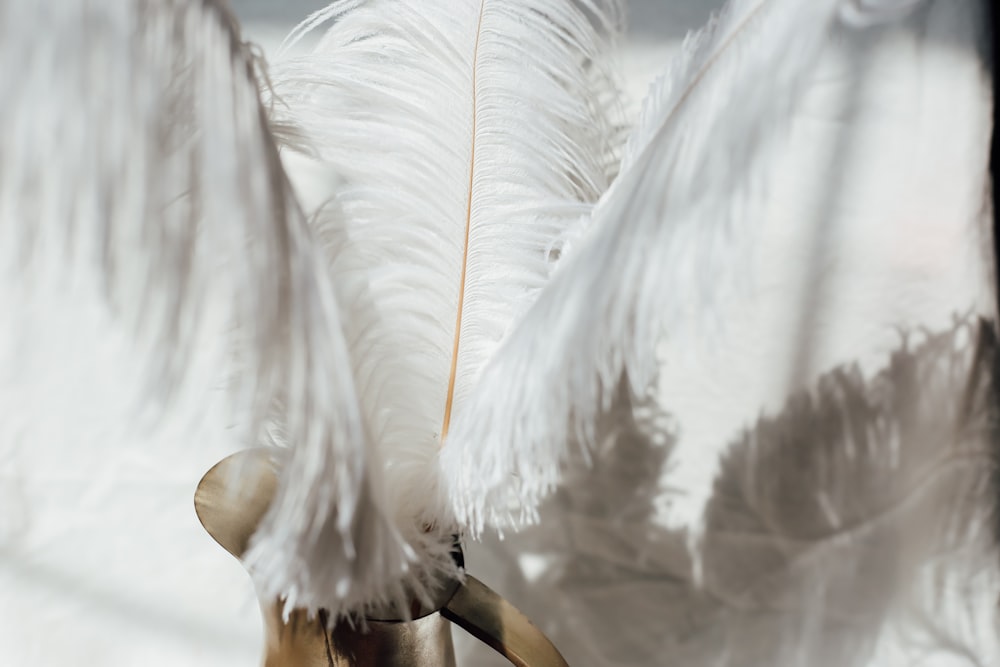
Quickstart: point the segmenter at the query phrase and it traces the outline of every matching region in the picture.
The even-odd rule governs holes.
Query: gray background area
[[[723,4],[717,0],[628,0],[627,4],[632,31],[635,37],[657,39],[681,39],[690,27],[703,24],[711,12]],[[324,0],[230,0],[232,6],[244,22],[278,25],[291,25],[315,10],[328,5]]]
[[[628,33],[621,50],[621,68],[625,76],[624,87],[631,106],[636,107],[652,79],[665,68],[671,54],[679,45],[688,32],[704,24],[713,12],[722,7],[722,0],[626,0]],[[231,5],[243,24],[245,37],[261,45],[266,53],[272,54],[290,30],[312,12],[328,5],[327,0],[230,0]]]

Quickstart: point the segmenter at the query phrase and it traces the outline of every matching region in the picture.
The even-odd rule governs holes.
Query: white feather
[[[586,216],[610,182],[609,165],[617,128],[608,109],[610,83],[602,64],[615,14],[614,3],[577,3],[560,0],[464,0],[446,3],[367,1],[336,2],[303,24],[303,31],[331,18],[334,22],[313,53],[272,64],[273,122],[292,130],[294,144],[343,177],[343,186],[331,188],[343,217],[320,210],[317,218],[345,313],[348,341],[368,421],[387,472],[386,503],[396,512],[398,524],[429,570],[442,567],[453,526],[435,504],[436,462],[451,422],[464,411],[483,364],[547,279],[568,228]]]
[[[61,468],[68,442],[88,464],[107,462],[85,495],[114,492],[114,465],[129,447],[156,460],[202,450],[222,452],[250,444],[272,419],[291,445],[276,504],[264,527],[265,541],[322,540],[327,566],[345,585],[331,588],[340,604],[364,584],[366,596],[392,590],[392,577],[406,567],[401,544],[370,495],[369,454],[334,297],[312,235],[292,195],[268,129],[249,64],[229,17],[214,1],[121,1],[0,1],[0,82],[9,97],[0,108],[0,310],[0,394],[6,407],[0,425],[0,449],[7,460],[34,460],[40,469],[17,470],[17,475],[41,476]],[[99,553],[110,545],[98,532],[72,555]],[[284,507],[312,501],[316,513],[287,518]],[[43,498],[17,492],[26,510]],[[269,564],[266,552],[255,560],[265,575]],[[315,523],[336,529],[318,534]]]
[[[966,383],[969,326],[954,330],[949,344],[921,347],[922,332],[947,329],[955,313],[988,312],[995,296],[991,239],[987,171],[992,103],[976,38],[982,31],[982,2],[937,0],[902,24],[861,32],[842,28],[831,33],[776,163],[762,175],[768,182],[766,226],[755,232],[752,273],[740,276],[750,287],[717,296],[714,309],[726,327],[709,342],[678,339],[686,323],[671,331],[657,397],[674,421],[666,447],[634,435],[608,449],[599,436],[588,467],[573,453],[558,490],[540,510],[539,525],[485,546],[489,558],[506,555],[516,576],[491,581],[552,636],[570,663],[607,666],[712,665],[841,665],[831,651],[862,642],[876,647],[853,664],[882,667],[996,664],[997,546],[988,525],[997,487],[974,489],[997,464],[985,461],[989,443],[969,439],[969,467],[937,479],[969,494],[948,507],[972,529],[967,539],[941,536],[948,555],[908,548],[906,534],[932,533],[944,524],[935,499],[894,516],[870,533],[858,529],[843,544],[811,545],[817,561],[792,557],[766,568],[754,554],[798,550],[788,512],[805,507],[795,532],[821,534],[839,510],[828,489],[859,484],[854,497],[859,507],[874,501],[859,479],[878,478],[895,493],[912,480],[883,468],[851,475],[833,465],[823,494],[796,479],[800,471],[830,457],[829,424],[861,422],[864,409],[811,411],[801,397],[788,408],[789,385],[819,389],[818,377],[835,369],[872,406],[885,405],[888,385],[920,412],[909,418],[924,425],[947,424]],[[754,425],[762,413],[798,435],[773,458],[733,454],[716,466],[716,453],[728,451],[736,433]],[[940,398],[923,397],[901,373],[885,371],[892,349],[902,360],[916,356],[930,370],[926,389]],[[761,495],[772,498],[753,535],[739,529]],[[752,600],[734,609],[717,595],[745,585],[753,589]],[[952,363],[940,354],[952,346],[961,351],[951,379],[942,371]],[[713,533],[709,558],[690,532]],[[901,568],[857,566],[878,561],[881,549]],[[815,308],[812,326],[802,326],[802,306]],[[821,592],[844,589],[825,609]],[[897,603],[880,618],[876,610],[895,594]],[[907,352],[900,351],[900,330],[911,331]],[[742,481],[754,482],[757,494],[743,494]],[[797,359],[796,346],[807,345],[808,361]],[[468,559],[480,565],[488,557],[473,550]],[[868,439],[884,453],[888,448],[876,436]],[[810,251],[820,231],[822,253]],[[887,421],[897,419],[889,409],[877,409]],[[842,613],[852,597],[857,615]]]
[[[655,349],[663,328],[711,312],[712,294],[726,288],[742,272],[735,270],[744,227],[752,227],[760,198],[753,177],[776,151],[798,96],[844,3],[833,0],[736,0],[701,34],[689,39],[676,64],[654,89],[632,138],[620,176],[595,209],[590,233],[563,265],[487,368],[442,457],[450,500],[458,516],[476,533],[486,522],[500,526],[533,520],[538,501],[555,486],[568,445],[577,436],[592,442],[594,413],[606,407],[623,372],[636,393],[645,392],[659,367]]]

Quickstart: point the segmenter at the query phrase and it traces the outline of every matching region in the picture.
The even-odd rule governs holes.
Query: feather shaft
[[[467,203],[462,258],[462,265],[459,286],[454,339],[446,398],[439,446],[443,448],[450,426],[457,373],[467,281],[469,254],[469,245],[472,221],[476,150],[478,71],[479,47],[482,31],[482,23],[486,0],[481,0],[477,24],[472,65],[471,138]]]

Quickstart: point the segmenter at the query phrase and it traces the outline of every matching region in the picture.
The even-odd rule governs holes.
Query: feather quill
[[[250,443],[266,428],[289,444],[274,510],[261,529],[274,540],[289,540],[304,533],[321,540],[334,583],[327,601],[335,613],[362,585],[366,596],[384,597],[406,567],[404,548],[370,492],[377,485],[330,279],[282,168],[257,92],[249,61],[229,14],[214,1],[0,1],[0,81],[10,100],[0,107],[0,306],[6,314],[0,329],[0,394],[6,407],[0,426],[0,450],[8,457],[31,448],[43,462],[59,460],[58,447],[70,441],[91,460],[117,460],[124,442],[161,450],[207,433],[197,425],[211,423],[207,434],[237,448]],[[276,523],[286,505],[312,502],[317,512]],[[292,604],[305,594],[292,585],[282,591]]]
[[[608,407],[623,372],[636,394],[643,395],[659,367],[655,349],[661,332],[686,317],[703,317],[710,309],[713,294],[736,278],[730,267],[741,261],[744,227],[751,227],[759,192],[752,176],[772,155],[826,36],[844,7],[842,0],[734,0],[707,28],[687,40],[682,53],[664,77],[654,85],[629,142],[619,177],[594,209],[588,235],[559,266],[554,277],[487,367],[442,457],[448,500],[461,522],[477,533],[485,524],[518,526],[534,520],[538,502],[554,487],[571,441],[593,442],[595,413]]]
[[[616,100],[603,61],[617,20],[614,2],[464,0],[453,2],[359,0],[336,2],[306,21],[290,40],[328,20],[334,21],[313,53],[272,63],[272,122],[291,134],[290,147],[304,151],[342,179],[332,190],[334,217],[324,208],[315,216],[345,314],[347,339],[366,417],[387,476],[385,501],[430,578],[447,564],[446,549],[455,526],[435,502],[437,451],[449,447],[451,425],[463,412],[483,364],[547,279],[568,230],[585,216],[610,183],[618,127],[608,106]],[[287,572],[270,573],[278,590],[299,564],[290,560]],[[286,520],[314,511],[309,503],[287,507]],[[276,553],[289,547],[283,542],[259,545]]]

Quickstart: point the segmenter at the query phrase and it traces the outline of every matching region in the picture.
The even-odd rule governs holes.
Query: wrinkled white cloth
[[[467,547],[469,570],[524,609],[553,638],[574,667],[691,665],[665,649],[687,640],[706,665],[748,665],[718,640],[718,626],[694,624],[689,592],[698,585],[697,542],[722,454],[761,413],[777,415],[791,392],[841,364],[856,363],[868,377],[885,367],[901,340],[900,330],[947,330],[956,316],[989,312],[985,192],[991,97],[972,0],[933,0],[902,24],[836,36],[789,132],[787,155],[764,177],[772,187],[768,220],[751,260],[752,275],[720,303],[718,332],[706,344],[693,332],[679,332],[665,344],[659,402],[669,416],[672,447],[640,433],[545,509],[543,529]],[[69,441],[23,452],[14,460],[0,460],[0,664],[15,667],[79,666],[126,667],[190,666],[243,667],[259,663],[262,638],[253,589],[242,567],[202,532],[191,502],[197,480],[213,463],[243,444],[228,441],[225,424],[207,423],[203,430],[206,443],[167,442],[140,450],[123,446],[117,460],[92,460]],[[698,27],[718,1],[631,0],[632,29],[622,55],[630,93],[638,98],[687,30]],[[274,38],[311,9],[301,2],[285,4],[279,23],[248,23],[246,35],[275,47]],[[507,664],[456,629],[461,665]],[[866,664],[872,667],[908,665],[893,647],[909,639],[885,635]],[[982,573],[982,615],[992,615],[997,573]],[[975,647],[980,664],[996,664],[995,637]],[[765,614],[756,630],[762,643],[771,631]],[[976,664],[941,656],[926,665]],[[236,13],[254,8],[234,0]]]

